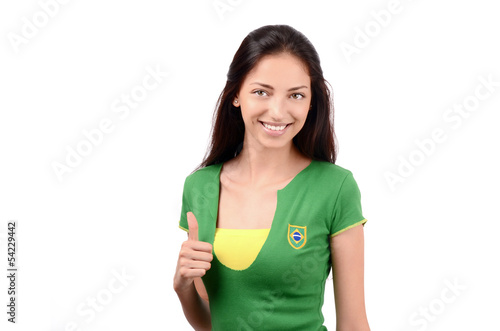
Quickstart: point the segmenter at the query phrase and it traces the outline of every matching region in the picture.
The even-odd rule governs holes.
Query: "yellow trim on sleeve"
[[[189,230],[185,228],[180,225],[179,224],[179,228],[189,233]]]
[[[368,219],[364,219],[347,227],[346,228],[336,232],[336,233],[330,235],[330,238],[335,236],[345,231],[361,224],[363,224],[363,227],[367,220]]]

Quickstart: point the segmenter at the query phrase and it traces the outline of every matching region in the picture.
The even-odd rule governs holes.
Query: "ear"
[[[240,104],[239,100],[238,95],[236,95],[233,100],[233,103],[232,101],[233,106],[238,107],[240,106]]]

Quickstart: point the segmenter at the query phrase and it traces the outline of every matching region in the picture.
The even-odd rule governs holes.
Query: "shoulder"
[[[220,162],[219,164],[215,164],[201,168],[192,173],[185,178],[185,185],[193,185],[201,183],[213,181],[214,177],[219,175],[219,172],[222,165]]]
[[[325,180],[341,180],[351,175],[352,177],[352,172],[349,170],[336,164],[331,163],[326,161],[315,160],[315,165],[313,173],[319,178]]]
[[[325,161],[315,161],[316,163],[311,172],[312,174],[310,177],[308,182],[321,192],[328,192],[333,195],[338,195],[342,191],[357,190],[357,184],[352,172],[350,170],[336,164]]]

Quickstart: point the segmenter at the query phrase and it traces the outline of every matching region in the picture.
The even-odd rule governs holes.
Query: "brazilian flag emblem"
[[[302,248],[305,244],[307,239],[307,231],[306,226],[298,226],[288,224],[288,240],[290,244],[293,248],[298,249]]]

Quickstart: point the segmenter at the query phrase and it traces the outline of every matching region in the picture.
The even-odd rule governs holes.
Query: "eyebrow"
[[[269,89],[273,90],[275,89],[271,86],[270,85],[258,82],[255,82],[248,85],[257,84]],[[294,91],[303,88],[308,88],[307,86],[303,85],[302,86],[294,87],[289,89],[288,91]]]

